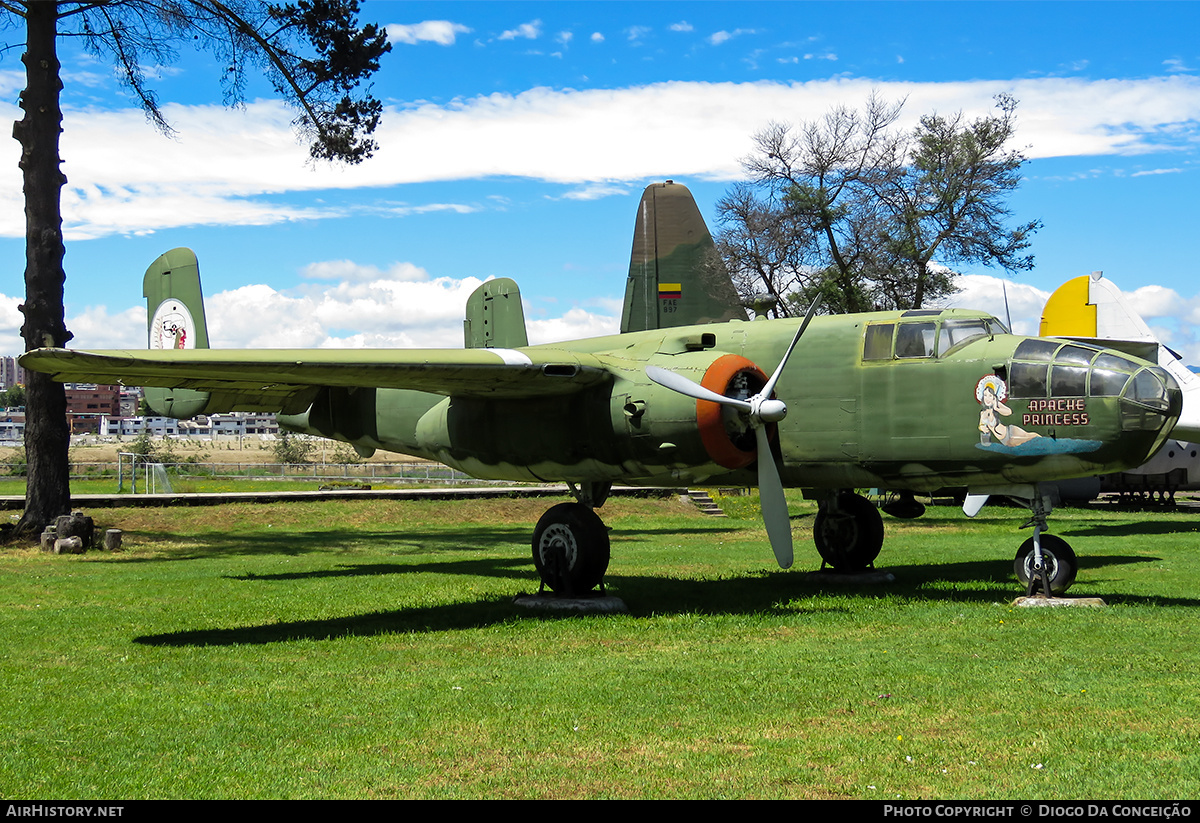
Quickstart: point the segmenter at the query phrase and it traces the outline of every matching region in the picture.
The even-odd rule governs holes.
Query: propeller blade
[[[762,389],[748,400],[726,397],[708,389],[683,376],[664,368],[652,365],[645,366],[646,376],[655,383],[689,397],[735,407],[749,412],[751,425],[755,432],[757,446],[758,480],[761,509],[769,540],[780,568],[791,568],[794,557],[790,519],[780,474],[770,447],[766,423],[780,421],[787,415],[787,407],[782,401],[770,399],[789,359],[799,340],[814,317],[820,301],[819,297],[813,301],[780,362]]]
[[[737,407],[748,412],[752,410],[750,402],[745,400],[724,396],[708,389],[683,376],[664,368],[648,364],[645,368],[646,375],[654,382],[664,387],[693,398]]]
[[[760,505],[769,540],[780,568],[789,569],[793,562],[793,542],[789,515],[783,487],[771,448],[765,426],[759,426],[755,428],[758,452]]]

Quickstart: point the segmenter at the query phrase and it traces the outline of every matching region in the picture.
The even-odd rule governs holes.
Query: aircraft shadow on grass
[[[915,564],[886,567],[898,579],[881,587],[828,584],[775,571],[753,572],[717,579],[678,579],[659,576],[611,576],[610,585],[632,603],[653,603],[652,608],[630,610],[634,619],[667,614],[702,614],[709,615],[796,614],[794,603],[826,593],[866,600],[897,598],[918,601],[996,602],[998,594],[993,584],[1011,582],[1012,564],[1003,561],[987,560],[937,565],[937,577],[930,579],[930,564]],[[515,611],[508,595],[494,595],[477,600],[379,611],[327,619],[290,621],[230,628],[188,630],[135,637],[135,643],[152,646],[227,646],[375,636],[392,633],[432,633],[494,626],[520,619],[569,619],[570,614]],[[466,559],[418,564],[369,563],[297,574],[249,575],[232,579],[248,582],[292,582],[309,579],[427,573],[490,577],[524,578],[531,588],[535,583],[522,559],[496,558],[487,560]],[[1200,599],[1124,595],[1111,599],[1122,604],[1191,607],[1200,606]],[[1097,571],[1109,566],[1158,561],[1158,557],[1090,556],[1084,566]],[[841,604],[802,609],[804,615],[850,613],[852,609]],[[951,583],[953,590],[940,588]]]
[[[1113,524],[1100,524],[1062,529],[1062,533],[1068,533],[1074,536],[1121,537],[1146,537],[1178,534],[1183,535],[1200,533],[1200,522],[1196,523],[1175,522],[1158,520]]]
[[[167,532],[139,532],[138,538],[147,549],[159,542],[173,546],[170,556],[125,557],[121,556],[97,562],[142,563],[192,561],[206,558],[269,555],[297,556],[343,550],[352,551],[359,548],[376,551],[382,549],[399,556],[441,551],[450,552],[496,551],[515,546],[529,546],[528,532],[522,527],[489,526],[485,529],[405,531],[402,527],[387,531],[372,531],[368,529],[340,529],[317,531],[292,531],[282,528],[274,532],[257,532],[252,535],[221,533],[188,536],[187,541],[195,546],[184,549],[178,548],[179,535]],[[661,535],[711,537],[725,532],[728,528],[713,525],[709,527],[683,528],[672,527],[650,528],[621,528],[621,538]]]

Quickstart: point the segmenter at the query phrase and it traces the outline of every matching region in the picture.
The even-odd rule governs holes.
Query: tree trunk
[[[20,307],[25,319],[21,331],[26,351],[45,346],[63,347],[72,336],[65,326],[63,297],[65,277],[60,198],[66,179],[61,172],[59,151],[62,116],[59,101],[62,86],[56,52],[57,5],[50,2],[31,2],[26,9],[27,49],[22,58],[27,70],[27,85],[19,101],[25,117],[14,124],[13,137],[20,142],[27,226],[26,299]],[[28,371],[26,389],[27,418],[25,436],[28,471],[25,511],[17,527],[18,534],[38,535],[48,523],[70,510],[68,449],[69,438],[64,387],[43,374]]]

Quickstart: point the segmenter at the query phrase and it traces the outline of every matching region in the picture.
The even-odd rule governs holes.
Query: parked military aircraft
[[[155,411],[180,416],[234,410],[274,410],[285,428],[350,442],[364,456],[380,448],[440,461],[481,478],[569,482],[579,502],[555,505],[533,530],[533,560],[545,585],[558,592],[584,592],[600,584],[610,558],[607,531],[593,509],[603,504],[612,484],[759,486],[769,541],[782,568],[793,564],[792,533],[783,488],[799,487],[818,504],[813,537],[822,559],[838,571],[870,567],[881,549],[885,529],[877,508],[853,490],[874,487],[912,494],[966,486],[974,510],[988,493],[1026,499],[1034,512],[1034,536],[1021,548],[1016,566],[1029,580],[1045,567],[1056,592],[1075,578],[1075,557],[1065,542],[1043,533],[1049,507],[1038,483],[1136,466],[1157,450],[1180,414],[1180,391],[1171,375],[1153,363],[1094,345],[1010,335],[997,319],[984,311],[925,310],[814,317],[748,321],[725,271],[713,263],[712,240],[687,188],[668,182],[647,187],[639,206],[620,334],[565,343],[528,346],[519,291],[508,278],[485,282],[467,303],[464,350],[214,350],[207,346],[198,267],[193,253],[179,248],[158,258],[144,276],[152,352],[43,350],[25,354],[21,364],[65,380],[101,379],[162,388],[147,397]]]

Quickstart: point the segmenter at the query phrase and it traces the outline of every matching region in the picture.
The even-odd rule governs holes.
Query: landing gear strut
[[[1053,503],[1038,488],[1030,504],[1033,517],[1028,525],[1034,528],[1033,537],[1025,541],[1018,550],[1014,563],[1014,569],[1019,581],[1026,586],[1028,596],[1033,596],[1039,587],[1047,598],[1063,594],[1074,582],[1078,567],[1076,555],[1066,541],[1054,535],[1044,533]]]
[[[824,562],[839,572],[858,572],[869,568],[881,551],[884,535],[884,526],[878,510],[868,499],[849,491],[842,491],[831,497],[820,500],[813,530],[816,546]]]

